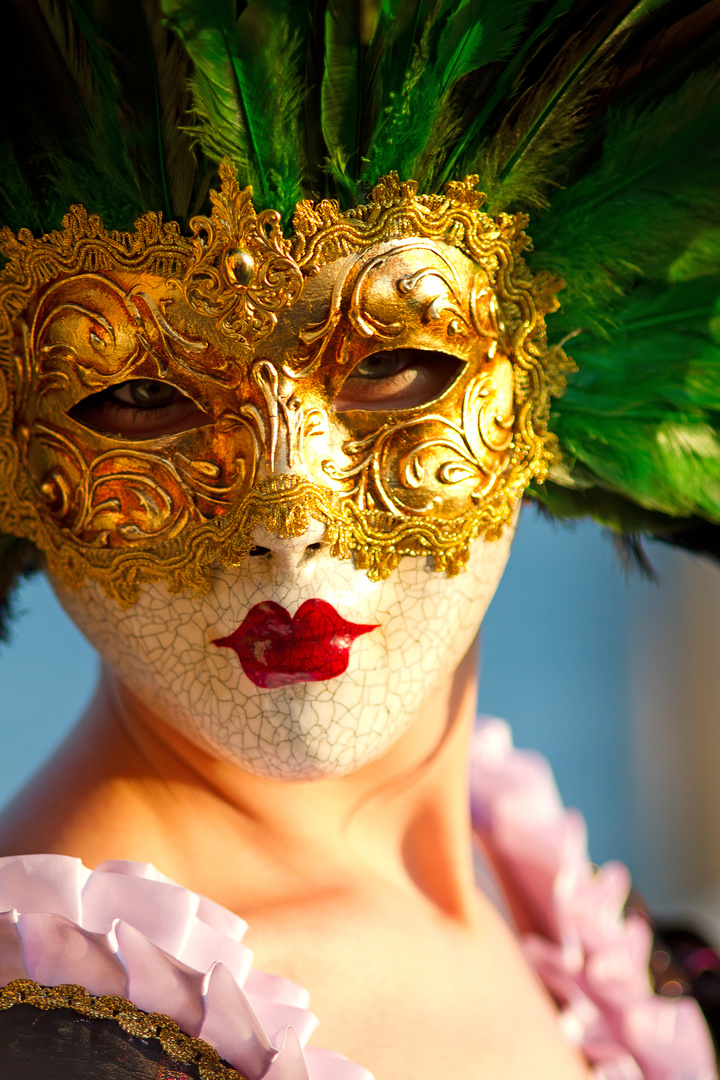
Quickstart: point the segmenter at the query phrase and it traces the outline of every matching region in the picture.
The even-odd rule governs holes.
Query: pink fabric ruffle
[[[588,859],[584,820],[577,812],[563,808],[548,762],[539,754],[514,749],[508,724],[489,718],[480,725],[474,737],[471,771],[473,822],[481,843],[500,877],[529,958],[561,1009],[561,1025],[567,1037],[584,1051],[598,1080],[716,1080],[713,1043],[699,1007],[693,999],[667,999],[653,994],[648,977],[652,933],[642,917],[622,914],[631,881],[624,865],[612,862],[596,870]]]
[[[369,1071],[332,1052],[306,1045],[317,1025],[306,991],[288,980],[253,969],[251,952],[241,943],[248,924],[219,905],[173,883],[148,864],[108,861],[91,872],[77,859],[56,855],[35,855],[0,859],[0,987],[17,978],[30,978],[47,987],[76,982],[93,995],[121,995],[144,1011],[168,1014],[186,1033],[202,1038],[249,1080],[373,1080]]]

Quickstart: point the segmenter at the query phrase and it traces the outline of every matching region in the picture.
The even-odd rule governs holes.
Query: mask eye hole
[[[188,430],[210,423],[212,419],[190,399],[169,383],[151,379],[134,379],[89,396],[71,408],[68,415],[82,425],[102,434],[133,440],[151,439]]]
[[[349,374],[334,401],[334,411],[407,409],[427,404],[440,396],[454,381],[465,363],[457,357],[441,352],[403,348],[374,353],[360,361]]]

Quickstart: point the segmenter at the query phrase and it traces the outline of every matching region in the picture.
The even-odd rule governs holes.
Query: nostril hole
[[[251,556],[265,556],[270,554],[270,549],[260,546],[254,546],[250,549],[249,554]]]

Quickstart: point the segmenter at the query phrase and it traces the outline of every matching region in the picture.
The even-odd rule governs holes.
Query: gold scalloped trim
[[[0,1009],[5,1010],[19,1004],[27,1004],[44,1011],[68,1007],[86,1019],[115,1020],[126,1033],[141,1039],[154,1039],[159,1042],[164,1052],[180,1065],[193,1065],[197,1067],[202,1080],[247,1080],[232,1067],[224,1065],[215,1049],[201,1039],[188,1035],[168,1016],[158,1013],[146,1013],[121,996],[91,996],[84,987],[74,984],[64,984],[54,987],[44,987],[30,979],[15,979],[0,990]]]
[[[186,588],[207,592],[214,564],[238,565],[251,546],[251,527],[261,522],[282,536],[299,535],[311,515],[326,523],[333,556],[353,559],[374,581],[388,577],[403,556],[431,557],[434,568],[454,575],[464,568],[474,538],[497,539],[531,480],[541,484],[559,453],[557,439],[547,428],[550,397],[563,394],[566,374],[574,368],[559,346],[547,347],[545,315],[558,307],[555,294],[563,283],[543,272],[533,275],[521,256],[529,244],[526,215],[485,215],[475,175],[445,185],[444,194],[418,195],[418,184],[391,173],[377,182],[366,203],[344,212],[334,200],[298,202],[291,237],[284,238],[276,211],[254,212],[251,187],[241,190],[231,163],[220,164],[221,190],[210,192],[211,214],[191,219],[192,239],[152,211],[140,217],[133,232],[107,232],[100,219],[77,205],[63,218],[63,228],[35,240],[29,230],[0,230],[0,248],[10,261],[0,275],[0,529],[9,535],[28,538],[45,554],[48,570],[75,589],[89,576],[124,607],[133,606],[142,584],[161,579],[174,592]],[[490,383],[471,383],[454,419],[442,413],[389,419],[360,440],[348,440],[334,478],[341,490],[310,480],[291,490],[256,484],[244,499],[228,495],[215,460],[188,461],[175,449],[133,447],[129,479],[118,479],[130,450],[121,440],[88,461],[54,418],[37,426],[58,448],[54,466],[35,478],[27,464],[32,428],[26,425],[27,401],[37,360],[21,340],[21,316],[51,281],[88,271],[160,274],[179,289],[189,310],[205,320],[237,364],[250,365],[256,344],[272,333],[281,311],[293,308],[309,278],[323,265],[401,238],[419,238],[459,249],[484,272],[495,305],[479,329],[474,283],[466,304],[475,332],[498,344],[513,366],[514,396],[513,432],[504,457],[484,441],[483,426],[497,424]],[[430,492],[433,504],[452,494],[451,470],[478,481],[465,506],[448,518],[404,500],[411,483],[396,475],[385,485],[386,454],[393,438],[411,441],[418,422],[436,424],[426,439],[439,471]],[[342,318],[342,279],[338,278],[328,320],[321,328],[326,345]],[[288,412],[275,370],[275,389],[257,405],[282,417]],[[243,466],[251,476],[265,450],[259,444]],[[136,522],[122,499],[147,507]],[[147,500],[131,487],[131,481],[158,491]],[[274,446],[269,412],[268,427],[257,436]],[[247,401],[239,411],[258,416],[256,405]],[[255,362],[271,370],[269,359]]]

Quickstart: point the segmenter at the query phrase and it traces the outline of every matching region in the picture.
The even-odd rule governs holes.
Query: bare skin
[[[207,755],[143,707],[107,668],[85,717],[50,761],[0,818],[0,855],[49,852],[79,856],[91,868],[106,859],[123,858],[152,862],[168,876],[239,913],[251,924],[245,942],[254,950],[256,967],[285,976],[307,987],[321,1024],[312,1041],[342,1053],[371,1070],[378,1080],[501,1077],[505,1080],[587,1080],[588,1070],[558,1031],[556,1011],[525,962],[515,937],[473,883],[466,773],[467,745],[475,713],[476,679],[475,649],[471,649],[443,690],[423,708],[415,723],[383,758],[343,778],[309,782],[280,781],[255,776]]]

